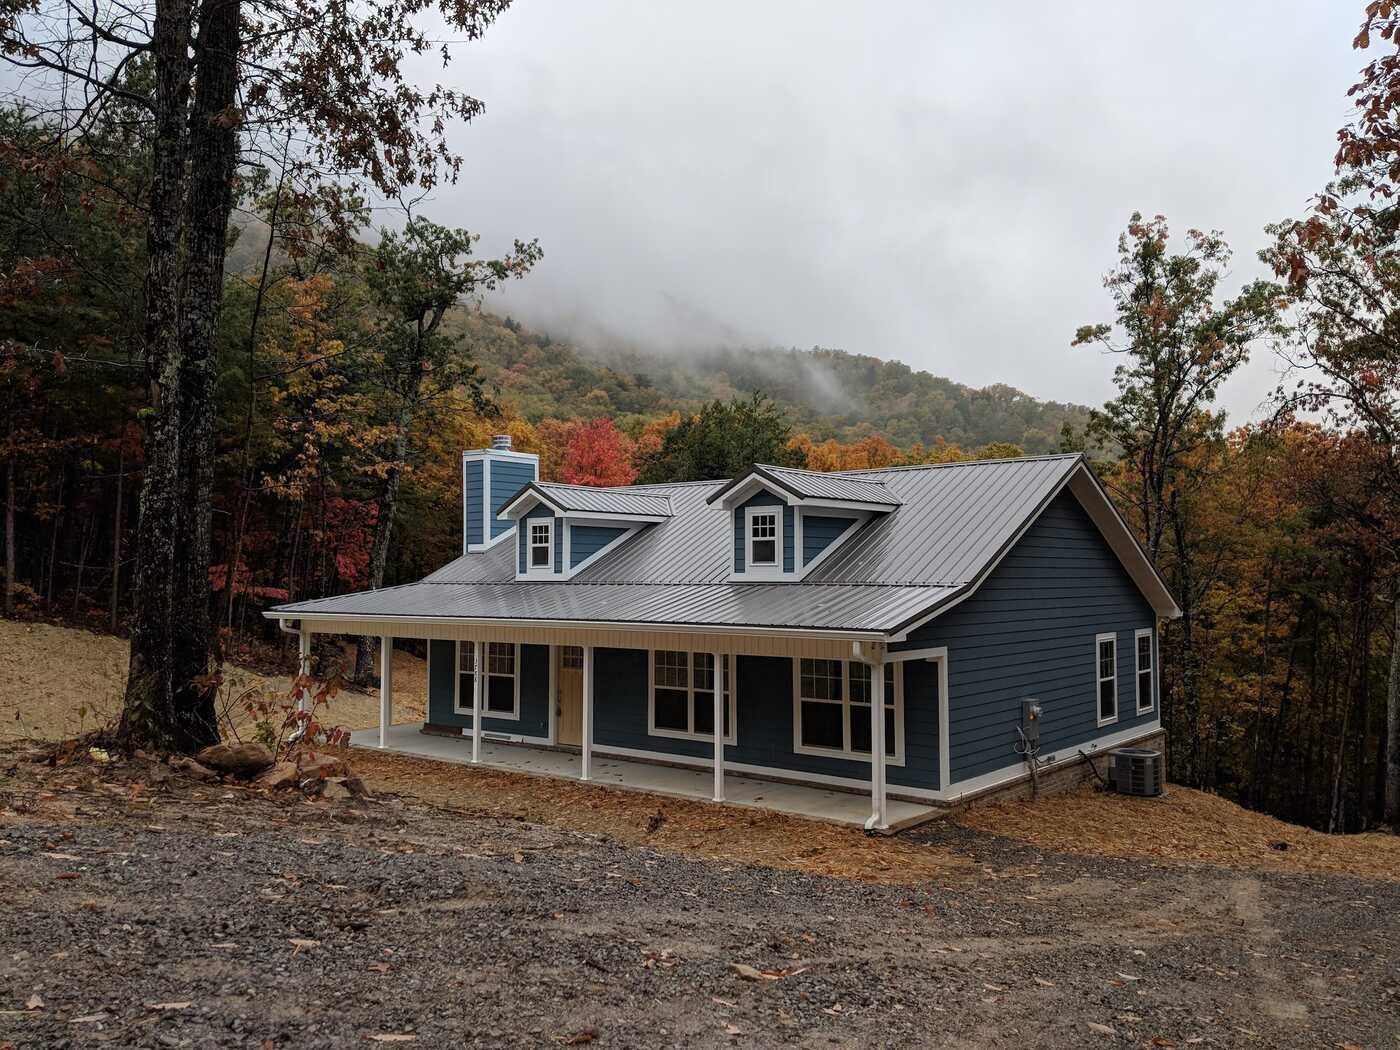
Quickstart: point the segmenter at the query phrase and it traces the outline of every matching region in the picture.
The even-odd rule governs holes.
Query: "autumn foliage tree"
[[[367,3],[245,0],[179,0],[91,7],[43,0],[0,0],[0,56],[49,92],[54,162],[63,165],[97,122],[122,107],[140,129],[146,238],[143,358],[149,390],[130,667],[120,736],[128,746],[187,751],[217,739],[210,671],[216,656],[209,597],[215,446],[216,337],[224,293],[229,224],[242,172],[295,134],[299,148],[293,165],[303,182],[327,171],[358,177],[390,197],[406,186],[428,187],[460,166],[442,137],[448,119],[471,120],[481,103],[447,86],[420,89],[405,73],[407,59],[442,48],[418,23],[431,13],[467,40],[478,37],[509,0],[371,0]]]
[[[1270,226],[1274,241],[1262,256],[1285,282],[1298,313],[1298,335],[1286,348],[1289,369],[1286,385],[1279,391],[1280,413],[1304,410],[1319,413],[1337,427],[1364,433],[1380,451],[1372,483],[1390,496],[1389,512],[1376,519],[1379,540],[1394,561],[1400,541],[1400,388],[1400,168],[1400,6],[1375,0],[1367,4],[1354,47],[1365,52],[1375,44],[1382,52],[1363,68],[1360,80],[1349,92],[1355,103],[1355,118],[1339,131],[1335,164],[1338,178],[1318,195],[1308,216]],[[1385,807],[1387,820],[1400,827],[1400,575],[1389,581],[1395,637],[1388,689],[1388,775]]]
[[[602,417],[597,419],[577,422],[570,428],[564,453],[561,476],[563,481],[570,484],[594,486],[615,486],[628,485],[637,479],[638,471],[633,464],[634,442],[619,430],[610,418]]]

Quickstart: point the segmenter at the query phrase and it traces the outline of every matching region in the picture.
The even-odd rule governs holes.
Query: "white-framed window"
[[[527,519],[527,539],[526,572],[552,572],[554,556],[553,518]]]
[[[804,754],[869,760],[871,752],[871,674],[869,665],[862,662],[803,658],[794,658],[794,752]],[[901,766],[904,761],[904,707],[902,662],[891,661],[884,666],[885,748],[887,763]]]
[[[766,508],[747,508],[746,515],[747,547],[745,568],[779,568],[782,562],[780,522],[783,511],[780,507]]]
[[[1136,703],[1136,709],[1139,714],[1150,711],[1154,705],[1153,629],[1148,628],[1135,631]]]
[[[649,701],[649,735],[713,740],[715,672],[713,653],[654,649],[651,654]],[[732,671],[734,659],[730,654],[721,654],[721,687],[724,699],[723,740],[731,745],[736,742],[736,718]]]
[[[520,703],[519,644],[509,642],[486,642],[483,646],[485,653],[485,664],[481,678],[481,686],[484,694],[483,717],[519,719]],[[460,714],[473,714],[475,701],[475,664],[476,642],[460,640],[457,644],[457,670],[454,697],[454,710]]]
[[[1115,633],[1106,633],[1095,636],[1095,657],[1097,724],[1101,726],[1118,721],[1117,658],[1117,637]]]

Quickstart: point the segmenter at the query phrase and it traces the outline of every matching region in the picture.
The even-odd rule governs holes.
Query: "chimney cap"
[[[494,450],[512,450],[512,439],[510,434],[497,434],[492,436],[491,447]]]

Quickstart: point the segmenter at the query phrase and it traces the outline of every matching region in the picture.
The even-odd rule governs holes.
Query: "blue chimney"
[[[480,551],[491,546],[514,531],[514,523],[508,520],[499,520],[496,515],[509,499],[527,484],[539,478],[539,455],[513,450],[510,434],[493,435],[491,448],[463,452],[463,504],[464,552]]]

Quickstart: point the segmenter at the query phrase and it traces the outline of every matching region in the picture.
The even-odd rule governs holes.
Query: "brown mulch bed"
[[[1096,792],[1091,786],[1072,796],[975,805],[955,819],[965,827],[1013,838],[1054,851],[1117,857],[1263,867],[1292,872],[1324,872],[1400,881],[1400,836],[1382,833],[1329,835],[1273,818],[1208,793],[1174,785],[1160,798],[1139,798]]]
[[[357,750],[351,756],[354,768],[372,790],[402,792],[430,801],[465,808],[474,815],[521,820],[597,834],[705,859],[889,884],[910,884],[968,874],[971,862],[940,848],[893,838],[867,837],[861,830],[760,810],[666,797],[492,769],[473,768],[399,755]]]

